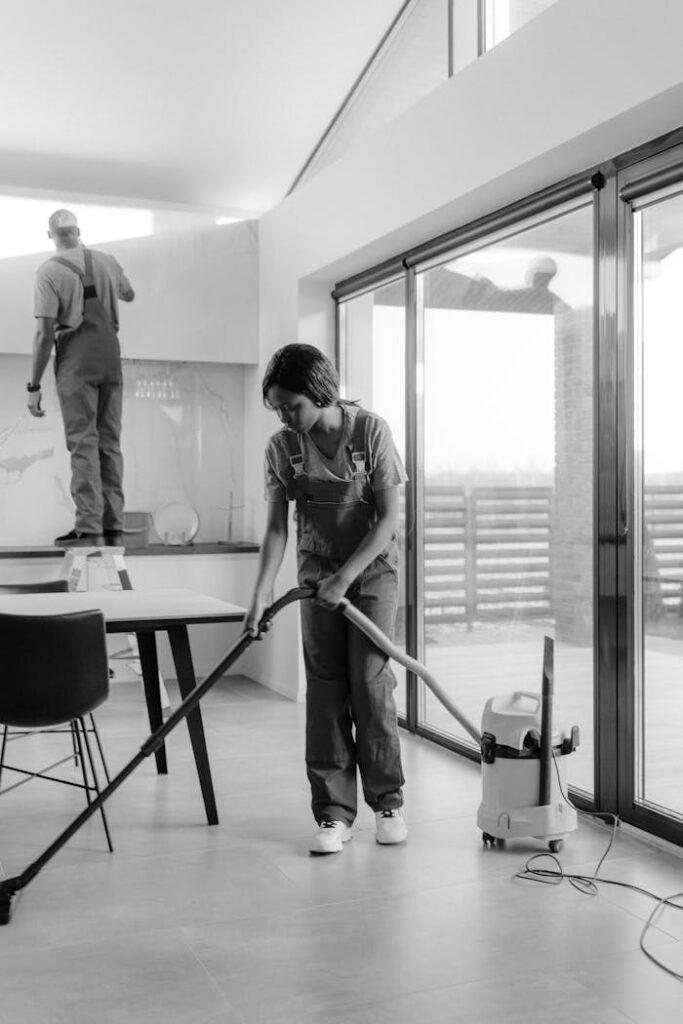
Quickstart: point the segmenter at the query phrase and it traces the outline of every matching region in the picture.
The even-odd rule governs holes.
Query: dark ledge
[[[133,557],[140,556],[195,555],[249,553],[258,553],[259,545],[248,542],[202,542],[188,545],[174,545],[152,544],[144,546],[126,546],[126,555]],[[62,558],[64,553],[64,548],[50,546],[12,547],[0,547],[0,559]]]

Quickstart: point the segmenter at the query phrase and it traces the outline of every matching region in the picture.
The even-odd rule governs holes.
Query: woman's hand
[[[248,609],[243,622],[243,632],[248,633],[253,637],[258,638],[259,634],[259,624],[263,616],[266,606],[262,600],[255,598]]]
[[[338,606],[345,594],[351,582],[347,577],[338,572],[324,579],[318,584],[316,594],[316,602],[322,606],[329,609],[333,609]]]

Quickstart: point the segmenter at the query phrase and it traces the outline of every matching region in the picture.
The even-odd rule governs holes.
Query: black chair
[[[109,692],[109,673],[104,620],[99,609],[58,615],[0,614],[0,722],[5,726],[0,757],[0,778],[3,770],[17,772],[28,777],[1,792],[6,792],[36,777],[84,788],[88,804],[92,802],[92,794],[100,792],[98,775],[84,717],[89,716],[107,781],[109,777],[92,712],[107,699]],[[74,753],[40,771],[30,771],[4,764],[8,739],[31,731],[60,732],[65,725],[70,729],[82,775],[81,783],[47,773],[74,757]],[[100,808],[108,848],[113,849],[104,809]]]

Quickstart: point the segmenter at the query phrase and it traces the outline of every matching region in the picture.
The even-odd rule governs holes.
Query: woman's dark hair
[[[269,406],[267,394],[271,387],[277,386],[296,394],[305,395],[318,406],[325,408],[334,404],[339,398],[339,382],[337,372],[332,362],[317,348],[308,344],[294,343],[285,346],[276,351],[268,363],[262,383],[262,392],[264,403]]]

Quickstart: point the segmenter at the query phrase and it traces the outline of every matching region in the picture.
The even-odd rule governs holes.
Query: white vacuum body
[[[567,799],[566,766],[568,756],[578,745],[579,727],[568,727],[552,722],[552,641],[546,638],[542,694],[521,691],[490,698],[486,703],[482,717],[482,800],[477,812],[477,825],[482,831],[484,844],[492,844],[496,840],[529,837],[547,841],[551,850],[557,853],[562,847],[564,838],[577,827],[577,812]]]

